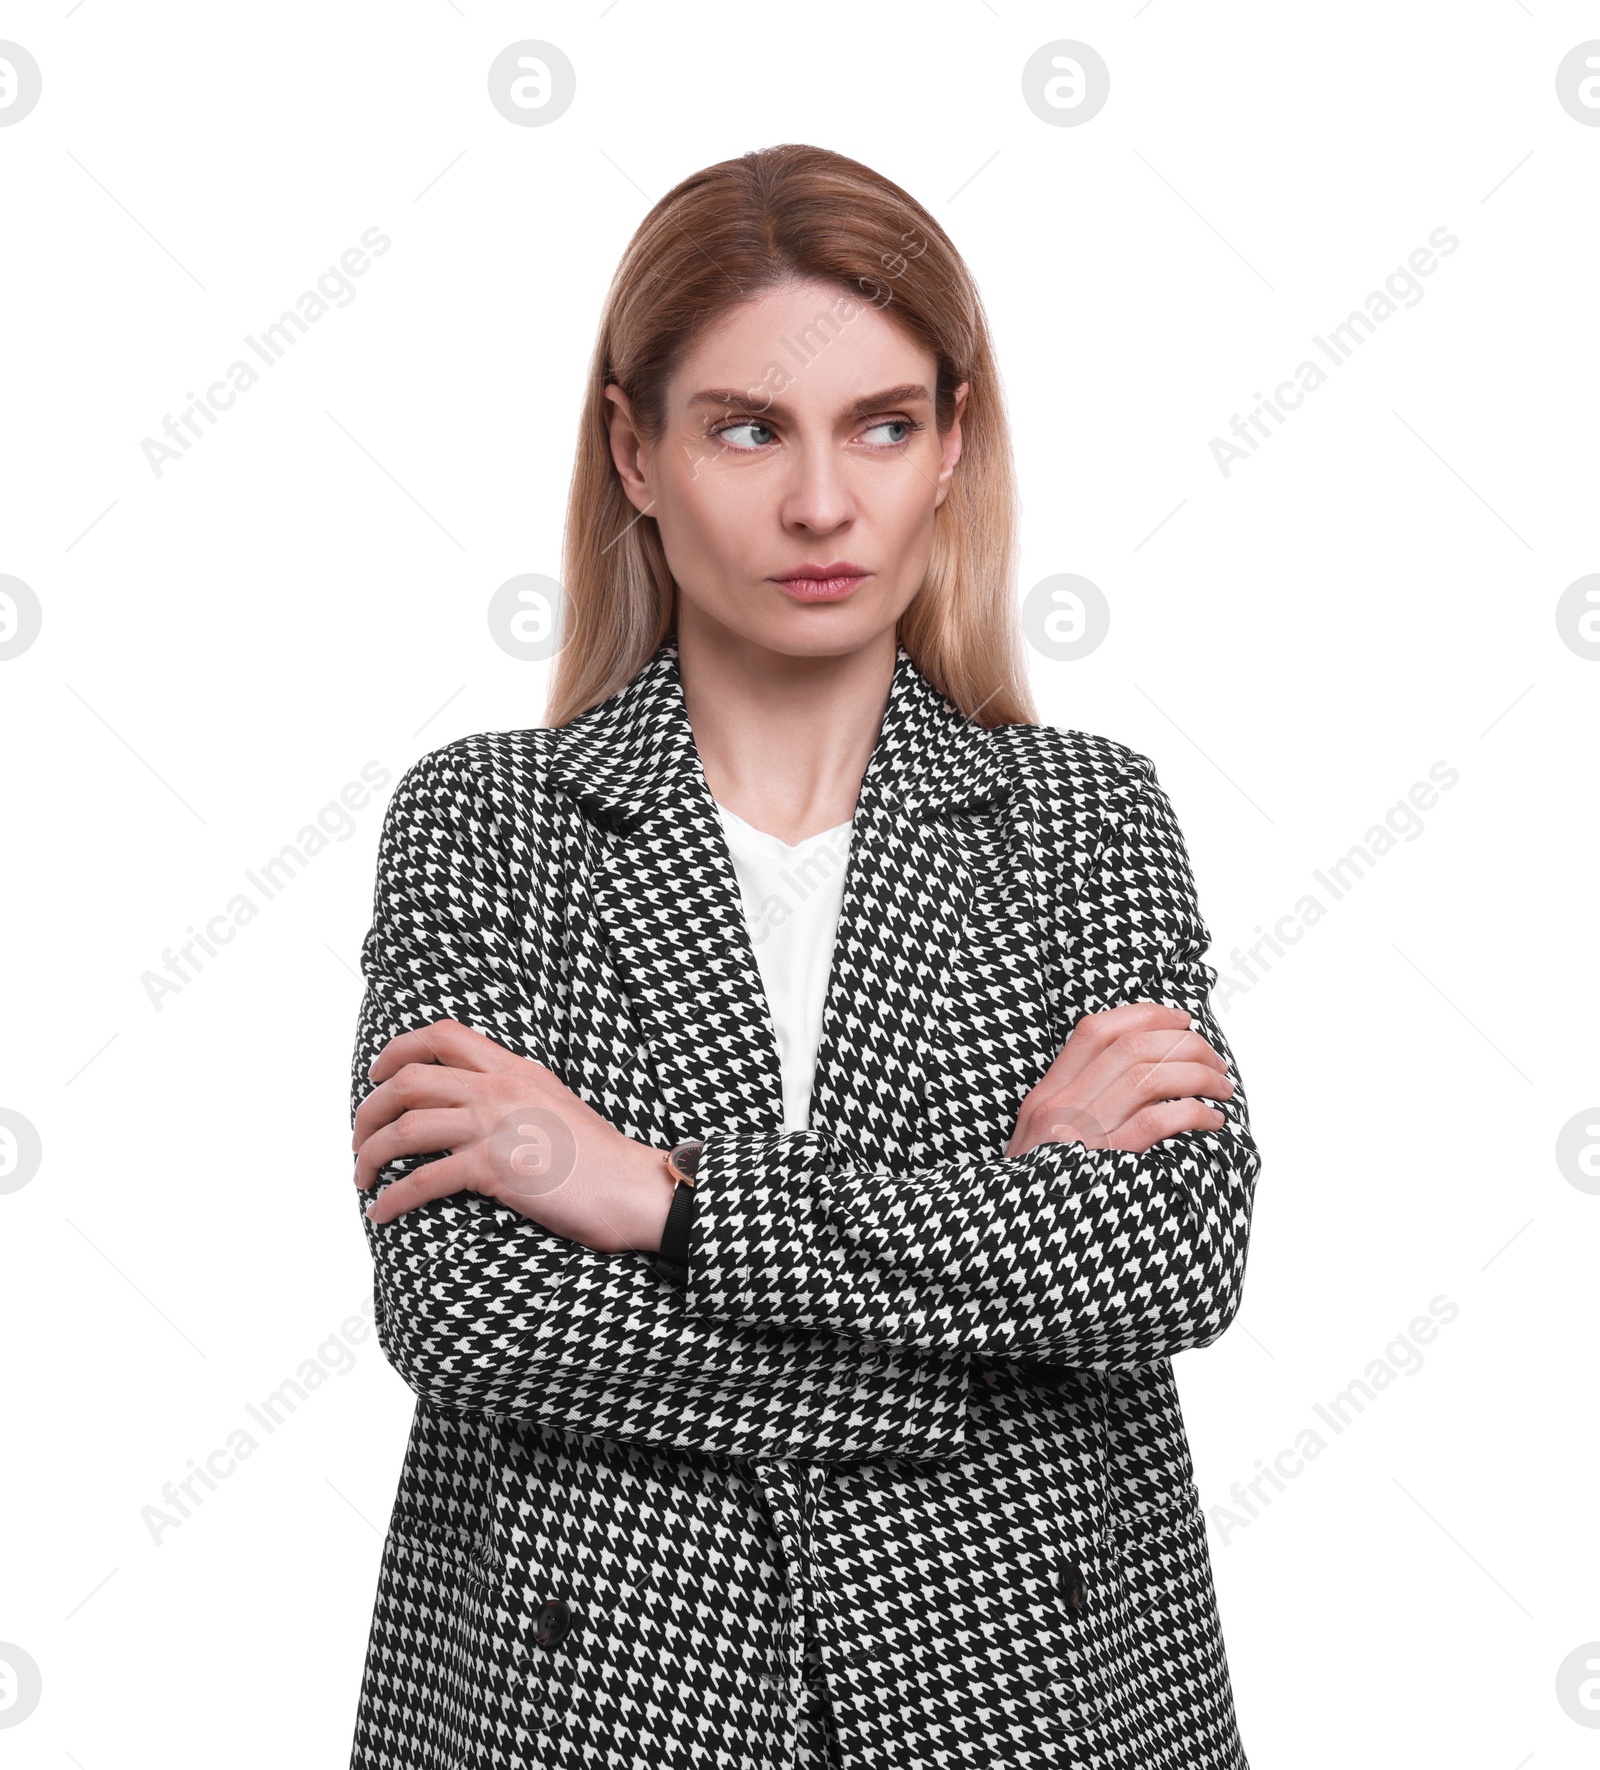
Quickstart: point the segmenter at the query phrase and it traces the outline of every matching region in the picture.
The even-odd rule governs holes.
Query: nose
[[[790,455],[788,480],[783,492],[781,517],[786,528],[822,534],[833,533],[850,521],[856,513],[856,498],[847,473],[847,465],[837,448],[827,443],[814,444],[793,444]]]

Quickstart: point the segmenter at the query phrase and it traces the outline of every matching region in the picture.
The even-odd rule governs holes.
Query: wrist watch
[[[664,1155],[665,1167],[676,1188],[680,1184],[693,1187],[704,1141],[700,1139],[688,1139],[678,1143]]]

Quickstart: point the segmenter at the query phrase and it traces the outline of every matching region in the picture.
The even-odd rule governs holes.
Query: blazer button
[[[567,1632],[571,1623],[571,1614],[569,1606],[564,1600],[557,1599],[545,1603],[539,1611],[533,1639],[538,1645],[548,1648],[556,1646]]]
[[[1086,1605],[1086,1589],[1082,1571],[1078,1564],[1072,1563],[1064,1570],[1062,1578],[1063,1590],[1067,1606],[1075,1615],[1083,1613]]]

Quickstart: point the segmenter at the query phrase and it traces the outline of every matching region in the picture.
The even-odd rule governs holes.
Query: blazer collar
[[[614,830],[632,830],[648,823],[660,829],[692,802],[709,796],[683,698],[676,639],[669,635],[631,682],[557,731],[550,773],[556,784],[593,817]],[[883,800],[918,818],[999,804],[1010,785],[997,759],[989,732],[971,722],[922,675],[904,644],[898,644],[887,710],[862,786],[862,799]]]
[[[553,734],[549,777],[605,834],[592,846],[586,902],[633,1004],[642,1070],[653,1075],[660,1118],[645,1134],[677,1138],[740,1125],[775,1129],[782,1125],[782,1080],[776,1038],[731,856],[686,717],[675,640],[667,639],[630,683]],[[916,1160],[931,1130],[924,1080],[940,1066],[941,1023],[972,990],[963,968],[964,937],[974,901],[1028,891],[1025,855],[996,836],[999,821],[1025,815],[989,732],[971,723],[924,678],[900,645],[886,711],[858,796],[817,1054],[810,1124],[882,1159]],[[1007,1091],[1010,1078],[997,1066],[966,1086]],[[998,1035],[1011,1039],[1017,1012],[1003,1004]],[[1024,975],[1037,971],[1036,945],[1019,961]]]

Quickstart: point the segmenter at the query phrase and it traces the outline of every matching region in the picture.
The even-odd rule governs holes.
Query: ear
[[[961,421],[969,386],[964,380],[954,391],[954,410],[950,427],[941,436],[941,463],[937,479],[936,507],[943,502],[948,493],[963,446]]]
[[[622,389],[614,383],[603,388],[607,406],[606,417],[610,452],[624,490],[630,501],[643,513],[654,504],[654,498],[642,469],[642,461],[645,445],[637,430],[631,403]]]

